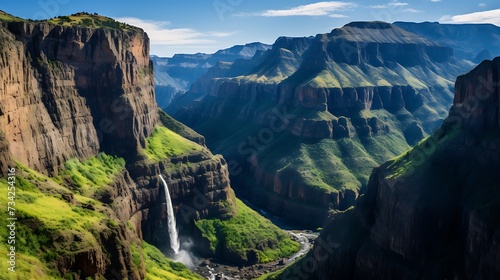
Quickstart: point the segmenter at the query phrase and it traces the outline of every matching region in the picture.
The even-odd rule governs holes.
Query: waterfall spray
[[[179,254],[180,247],[180,243],[178,234],[176,226],[176,222],[172,204],[171,198],[169,193],[168,186],[162,175],[160,174],[159,176],[163,184],[165,192],[165,197],[167,205],[168,223],[168,229],[170,240],[170,245],[172,250],[174,251],[175,255]]]

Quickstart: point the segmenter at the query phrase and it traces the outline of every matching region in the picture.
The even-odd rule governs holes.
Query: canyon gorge
[[[235,46],[209,54],[177,54],[167,59],[150,54],[153,41],[143,29],[94,13],[83,12],[41,20],[23,19],[0,11],[0,187],[10,194],[0,197],[0,205],[15,205],[14,209],[0,212],[0,219],[16,224],[16,247],[6,246],[13,229],[0,227],[0,279],[132,279],[263,279],[500,279],[499,219],[500,183],[496,175],[500,162],[500,61],[496,39],[500,34],[500,27],[484,24],[457,25],[430,23],[355,21],[325,33],[304,37],[280,37],[271,45],[256,42]],[[14,252],[16,274],[10,274],[8,268]]]

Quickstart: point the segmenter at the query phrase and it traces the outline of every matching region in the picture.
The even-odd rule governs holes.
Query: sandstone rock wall
[[[145,146],[144,139],[151,134],[157,119],[156,104],[154,98],[152,71],[149,60],[149,41],[145,33],[75,27],[63,27],[44,23],[14,22],[2,23],[1,30],[4,39],[1,50],[1,79],[3,83],[1,99],[0,121],[10,145],[9,149],[16,159],[26,165],[45,173],[55,174],[64,162],[71,157],[83,159],[103,150],[111,154],[126,156],[130,150],[136,151],[138,147]]]

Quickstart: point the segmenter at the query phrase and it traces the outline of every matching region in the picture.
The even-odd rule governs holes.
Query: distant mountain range
[[[212,54],[196,53],[198,54],[177,54],[170,58],[164,58],[156,56],[151,57],[154,64],[155,72],[155,83],[156,97],[160,108],[166,107],[177,94],[181,94],[187,91],[193,82],[197,80],[202,75],[210,68],[220,61],[229,62],[233,62],[238,59],[250,59],[258,52],[265,51],[272,46],[257,42],[243,45],[237,45],[227,49],[220,50]]]
[[[500,27],[490,24],[440,24],[436,22],[425,22],[421,23],[403,22],[395,22],[394,25],[413,33],[417,34],[441,45],[453,48],[456,57],[478,63],[486,59],[491,59],[500,55]]]
[[[279,37],[271,49],[249,60],[230,63],[219,63],[193,84],[190,90],[167,108],[167,112],[206,136],[208,146],[222,154],[235,168],[231,178],[236,190],[257,204],[275,213],[311,226],[321,226],[329,210],[344,209],[352,205],[366,184],[372,168],[406,150],[436,129],[448,114],[448,110],[452,103],[454,82],[457,76],[471,69],[475,63],[455,56],[452,48],[384,22],[352,22],[327,34],[299,38]]]
[[[155,85],[157,101],[161,108],[165,108],[171,103],[175,96],[179,97],[188,90],[193,83],[219,62],[233,62],[238,59],[251,59],[256,53],[271,49],[270,45],[255,42],[244,45],[239,45],[210,54],[199,53],[195,54],[177,54],[170,58],[151,56],[155,67]],[[455,57],[477,63],[500,55],[500,28],[491,24],[442,24],[435,22],[424,22],[420,23],[406,22],[395,22],[394,25],[421,36],[441,45],[453,48]],[[182,102],[174,106],[178,107]]]

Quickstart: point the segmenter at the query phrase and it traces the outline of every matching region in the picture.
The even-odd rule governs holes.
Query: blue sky
[[[340,27],[349,22],[363,20],[379,20],[388,22],[401,21],[436,21],[450,23],[488,22],[500,26],[500,1],[496,0],[463,1],[449,0],[403,0],[361,1],[267,0],[168,0],[164,1],[142,0],[92,0],[82,1],[60,0],[26,0],[22,1],[7,1],[0,4],[0,9],[20,17],[38,19],[70,14],[81,11],[95,12],[145,28],[151,39],[151,53],[161,56],[170,56],[176,53],[212,52],[238,44],[258,41],[272,44],[278,36],[306,36],[330,32],[333,28]]]

